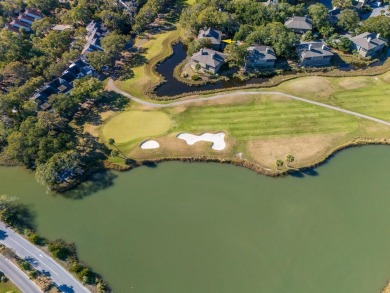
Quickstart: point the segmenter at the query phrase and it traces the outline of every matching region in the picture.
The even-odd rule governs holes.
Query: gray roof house
[[[300,16],[294,16],[292,17],[287,19],[284,24],[286,27],[292,30],[296,33],[298,33],[302,34],[308,31],[311,31],[313,26],[312,24],[312,20],[307,16],[302,17]]]
[[[210,40],[212,47],[215,50],[219,50],[221,46],[222,34],[222,32],[218,30],[215,30],[211,28],[206,29],[208,30],[200,30],[199,34],[198,35],[198,39],[204,38]]]
[[[193,55],[190,59],[191,65],[194,69],[197,64],[199,64],[201,69],[205,71],[208,71],[214,74],[218,72],[221,67],[224,63],[226,58],[227,58],[227,55],[211,49],[203,48],[198,52]]]
[[[248,54],[245,59],[247,68],[268,68],[273,67],[276,60],[277,59],[274,51],[271,47],[267,46],[253,45],[255,46],[251,46],[247,49],[249,53]]]
[[[298,54],[300,61],[300,65],[307,67],[326,66],[330,65],[331,59],[334,54],[330,50],[324,43],[320,42],[303,42],[297,47]]]
[[[351,39],[360,55],[364,57],[369,57],[373,56],[378,52],[382,50],[387,44],[385,40],[381,39],[379,34],[365,32],[361,34],[351,38]]]

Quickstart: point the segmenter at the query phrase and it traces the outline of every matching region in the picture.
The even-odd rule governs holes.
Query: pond
[[[196,91],[204,91],[220,89],[226,89],[245,85],[250,84],[257,84],[268,80],[265,78],[253,78],[247,81],[242,81],[233,78],[228,81],[223,81],[216,83],[209,83],[199,86],[191,86],[181,82],[176,79],[173,74],[175,67],[181,63],[187,57],[184,45],[180,43],[173,45],[173,54],[168,58],[162,62],[157,66],[156,71],[162,75],[166,81],[155,89],[156,96],[173,96]]]
[[[33,174],[20,168],[0,168],[1,193],[18,196],[33,211],[38,232],[49,239],[62,238],[76,243],[80,258],[102,274],[116,292],[197,293],[201,292],[248,293],[258,292],[321,293],[378,293],[390,276],[390,182],[388,172],[390,161],[390,147],[370,146],[348,150],[337,154],[329,163],[301,175],[284,178],[269,178],[239,167],[208,163],[163,163],[154,168],[142,167],[129,172],[112,174],[72,193],[62,196],[47,193],[44,188],[36,183]]]

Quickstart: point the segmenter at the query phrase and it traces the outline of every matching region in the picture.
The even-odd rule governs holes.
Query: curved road
[[[48,255],[10,228],[6,227],[4,223],[0,222],[0,243],[11,249],[20,257],[27,260],[37,270],[50,276],[55,285],[61,292],[72,293],[90,293],[90,291],[85,287],[69,272]]]
[[[4,256],[0,255],[0,271],[2,271],[10,281],[14,283],[22,292],[29,293],[43,293],[40,289],[34,282],[30,280],[26,274],[22,271],[14,264],[6,258]]]
[[[181,105],[188,104],[201,101],[207,101],[226,98],[233,96],[258,95],[258,94],[275,95],[286,97],[291,99],[310,104],[326,108],[346,114],[365,119],[370,120],[390,127],[390,122],[356,112],[337,107],[322,103],[291,95],[285,93],[272,91],[242,91],[226,93],[218,94],[211,96],[203,98],[197,98],[185,100],[178,101],[164,104],[151,103],[135,97],[121,90],[115,86],[114,81],[110,78],[108,82],[108,88],[134,101],[135,102],[145,106],[156,108],[160,108],[171,107]]]

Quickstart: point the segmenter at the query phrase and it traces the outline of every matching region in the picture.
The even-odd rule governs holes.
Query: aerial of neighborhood
[[[389,293],[390,289],[390,227],[388,167],[390,160],[390,0],[14,0],[0,0],[0,293],[70,292],[181,293],[204,292]]]

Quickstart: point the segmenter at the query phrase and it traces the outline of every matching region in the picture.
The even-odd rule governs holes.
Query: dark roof
[[[301,59],[302,60],[308,58],[316,57],[323,56],[321,57],[328,56],[332,56],[334,55],[330,50],[324,43],[320,42],[302,42],[298,47],[298,53]]]
[[[302,30],[312,30],[312,23],[311,19],[306,16],[303,17],[299,16],[294,16],[292,17],[287,19],[284,25],[289,28],[291,29]]]
[[[215,45],[219,45],[221,42],[222,36],[222,32],[218,30],[215,30],[211,28],[206,29],[208,30],[200,30],[198,37],[199,38],[205,38],[210,39],[211,43]]]
[[[26,13],[42,18],[43,18],[43,14],[37,10],[28,8],[25,10],[25,14]]]
[[[381,39],[379,34],[365,32],[350,39],[356,45],[366,50],[369,50],[377,47],[386,44],[386,40]]]
[[[250,53],[249,59],[253,58],[263,60],[275,60],[277,59],[274,51],[273,48],[272,48],[268,46],[258,45],[253,45],[255,46],[251,46],[247,49]]]
[[[19,28],[13,27],[12,25],[8,24],[5,26],[5,30],[6,29],[12,32],[20,34]]]
[[[13,26],[18,25],[22,27],[28,28],[29,30],[30,26],[30,25],[17,19],[13,19],[10,24]]]
[[[214,68],[218,67],[221,63],[225,63],[224,62],[227,57],[228,56],[217,51],[211,49],[203,48],[198,52],[194,54],[191,58],[192,60],[205,64]]]
[[[22,15],[19,15],[18,19],[22,21],[25,20],[32,22],[36,21],[35,20],[35,18],[28,16],[24,14],[20,14]]]

